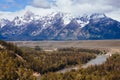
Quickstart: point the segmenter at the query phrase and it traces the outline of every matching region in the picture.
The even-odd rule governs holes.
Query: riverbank
[[[106,61],[108,57],[112,55],[111,53],[109,53],[102,55],[98,55],[96,58],[89,61],[85,64],[84,64],[81,66],[78,65],[73,67],[65,68],[61,70],[57,71],[57,73],[64,73],[68,72],[72,70],[77,70],[81,68],[86,68],[92,65],[95,66],[93,65],[98,65],[102,64]]]

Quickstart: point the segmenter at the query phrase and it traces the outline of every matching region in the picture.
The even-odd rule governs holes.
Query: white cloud
[[[120,11],[120,7],[119,9],[120,5],[120,0],[56,0],[56,6],[57,4],[56,10],[60,10],[59,11],[72,13],[72,15],[76,16],[80,16],[85,14],[100,13],[104,13],[108,15],[109,17],[113,17],[112,18],[120,21],[120,17],[119,19],[120,13],[119,15]]]
[[[59,9],[64,12],[70,12],[74,14],[79,14],[86,13],[90,14],[88,13],[96,13],[99,12],[97,13],[101,12],[99,13],[109,12],[113,10],[113,6],[109,5],[105,5],[107,4],[108,4],[108,3],[102,0],[91,0],[93,1],[87,0],[56,0],[56,4],[58,9],[59,11]]]
[[[12,20],[17,16],[22,16],[23,15],[25,11],[23,10],[15,12],[6,12],[0,11],[0,16],[1,14],[0,18],[3,19],[1,18]]]
[[[39,15],[44,16],[53,12],[55,12],[55,10],[53,9],[49,9],[37,8],[30,6],[26,6],[26,8],[22,10],[14,12],[6,12],[0,11],[0,20],[2,18],[12,20],[17,16],[22,17],[20,16],[24,16],[27,11],[30,11],[36,14],[37,15]]]
[[[33,1],[32,5],[36,7],[43,8],[50,8],[50,3],[46,0],[33,0]]]
[[[115,11],[108,13],[105,14],[109,17],[110,17],[115,20],[120,21],[120,9],[119,11]]]
[[[58,11],[68,13],[70,13],[75,16],[81,16],[85,14],[89,14],[89,15],[93,13],[104,13],[108,16],[116,20],[120,21],[120,10],[119,6],[120,8],[119,2],[120,4],[120,0],[113,0],[115,1],[111,0],[53,0],[50,2],[47,0],[33,0],[33,1],[31,5],[32,6],[26,6],[26,8],[22,10],[15,12],[10,12],[4,13],[6,12],[0,12],[3,15],[1,16],[0,17],[6,17],[4,16],[11,18],[9,19],[13,19],[13,17],[19,14],[20,16],[24,14],[27,10],[28,12],[28,10],[40,15],[44,15],[48,14],[52,12],[56,12]],[[8,15],[13,15],[11,16]]]

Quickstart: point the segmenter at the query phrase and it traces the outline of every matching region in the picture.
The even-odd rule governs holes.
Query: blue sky
[[[17,11],[23,9],[28,5],[32,5],[33,1],[36,1],[34,0],[0,0],[0,11],[8,11],[12,12]],[[50,3],[54,0],[46,0]],[[44,1],[42,0],[35,0],[38,1]]]
[[[0,0],[0,11],[10,11],[11,12],[20,10],[25,8],[27,4],[28,5],[31,4],[29,3],[33,1],[31,0]]]

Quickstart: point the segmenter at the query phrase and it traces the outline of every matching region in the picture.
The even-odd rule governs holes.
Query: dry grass
[[[110,48],[114,49],[112,48],[119,49],[120,49],[120,40],[84,40],[80,41],[14,41],[14,43],[18,46],[22,46],[31,47],[40,46],[41,48],[48,49],[48,50],[51,49],[60,48],[71,47],[86,48],[107,48],[112,49]]]

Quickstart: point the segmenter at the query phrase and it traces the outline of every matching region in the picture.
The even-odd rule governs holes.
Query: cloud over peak
[[[14,12],[15,13],[21,12],[29,10],[41,15],[43,15],[47,13],[51,13],[52,11],[55,12],[61,12],[70,13],[74,16],[81,16],[85,14],[88,14],[89,15],[93,13],[104,13],[108,16],[112,18],[120,21],[120,7],[119,9],[120,5],[120,0],[25,0],[29,2],[24,9]],[[16,0],[6,0],[9,2],[13,2]],[[6,5],[5,8],[7,7]]]
[[[108,16],[116,20],[120,21],[120,0],[44,0],[44,1],[42,0],[37,0],[38,1],[42,2],[42,1],[44,2],[42,3],[47,6],[47,8],[51,8],[56,10],[57,11],[66,12],[70,13],[75,16],[80,16],[86,14],[100,13],[104,13]],[[43,8],[40,6],[39,6],[39,8]],[[32,0],[34,1],[32,2],[36,1],[36,0]],[[42,4],[37,4],[40,5],[41,5]],[[43,3],[48,3],[46,4]]]
[[[89,0],[51,0],[53,1],[49,0],[33,0],[32,4],[34,7],[43,8],[53,8],[60,11],[65,12],[69,12],[73,13],[75,12],[77,14],[82,13],[80,14],[85,13],[92,13],[96,12],[105,13],[117,10],[119,9],[120,10],[119,8],[120,6],[119,4],[120,0],[112,1],[114,0],[105,0],[107,1],[103,0],[91,0],[93,1]]]

